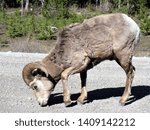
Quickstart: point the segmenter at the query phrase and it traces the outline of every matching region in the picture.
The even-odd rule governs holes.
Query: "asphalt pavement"
[[[39,106],[34,95],[32,91],[24,82],[22,78],[22,69],[27,63],[39,60],[46,56],[46,54],[30,53],[24,53],[4,52],[0,52],[0,113],[33,113],[37,112],[44,113],[72,113],[70,112],[77,113],[145,113],[150,112],[150,57],[133,57],[133,64],[136,68],[135,77],[132,86],[132,99],[129,103],[124,106],[119,105],[119,100],[123,92],[125,84],[126,76],[124,72],[120,66],[114,61],[105,61],[101,63],[92,69],[88,71],[87,84],[88,98],[85,104],[81,105],[77,104],[76,100],[80,93],[80,81],[79,74],[76,74],[69,77],[69,84],[71,93],[72,105],[69,107],[65,107],[64,102],[63,104],[62,86],[61,82],[58,83],[53,93],[50,98],[48,106],[44,107]]]

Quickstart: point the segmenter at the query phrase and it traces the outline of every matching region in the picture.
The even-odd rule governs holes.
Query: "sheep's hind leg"
[[[129,97],[131,93],[131,86],[133,81],[135,68],[134,67],[132,64],[133,63],[129,63],[127,70],[126,68],[125,71],[127,76],[125,89],[123,94],[120,100],[120,102],[123,106],[125,104]]]
[[[127,62],[124,60],[120,61],[122,60],[117,60],[118,64],[123,68],[126,73],[127,79],[126,80],[126,84],[123,95],[122,96],[119,102],[123,105],[125,104],[129,97],[131,93],[131,87],[134,76],[134,73],[135,69],[133,65],[132,64],[131,60],[128,62]]]
[[[87,71],[82,72],[80,73],[81,83],[81,93],[77,100],[78,103],[83,104],[85,100],[86,98],[87,100],[87,96],[86,83],[87,75]]]

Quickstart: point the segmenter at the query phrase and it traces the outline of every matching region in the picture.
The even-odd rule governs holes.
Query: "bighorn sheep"
[[[57,43],[55,47],[48,56],[47,56],[41,61],[30,63],[25,66],[22,73],[25,83],[33,89],[37,98],[37,100],[41,106],[47,105],[49,97],[58,81],[61,79],[63,87],[63,99],[66,106],[71,104],[70,93],[68,87],[68,77],[73,74],[80,73],[81,83],[81,94],[77,100],[79,103],[83,103],[87,97],[86,84],[87,70],[91,68],[96,65],[102,61],[107,60],[114,60],[122,67],[126,74],[127,78],[124,92],[120,100],[120,104],[125,104],[131,92],[131,87],[134,75],[135,68],[132,64],[132,60],[133,54],[135,47],[139,42],[140,36],[140,30],[137,24],[129,17],[125,14],[117,13],[115,14],[110,14],[98,16],[86,20],[82,23],[78,23],[68,26],[61,31],[58,35]]]

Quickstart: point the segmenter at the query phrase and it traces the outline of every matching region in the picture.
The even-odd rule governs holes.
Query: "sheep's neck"
[[[43,59],[42,62],[45,66],[48,72],[51,76],[52,77],[53,77],[55,81],[56,79],[57,83],[59,81],[61,77],[61,72],[64,70],[52,61],[49,55]]]

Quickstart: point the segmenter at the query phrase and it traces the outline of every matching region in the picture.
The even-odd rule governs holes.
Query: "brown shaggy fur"
[[[86,75],[87,70],[98,64],[100,62],[107,59],[110,60],[115,60],[124,70],[127,76],[126,87],[123,95],[120,101],[121,103],[125,103],[125,102],[129,96],[131,90],[131,86],[134,75],[134,67],[132,64],[132,58],[135,46],[139,41],[139,29],[135,22],[130,18],[123,14],[113,14],[97,16],[86,20],[82,23],[78,23],[70,25],[65,28],[59,33],[57,42],[55,47],[50,54],[41,61],[41,66],[45,67],[51,77],[57,82],[61,79],[63,84],[64,92],[64,102],[67,104],[71,102],[70,95],[67,83],[68,76],[75,73],[80,73],[82,83],[81,94],[78,100],[81,104],[83,101],[86,98],[87,94],[85,87],[86,83]]]

